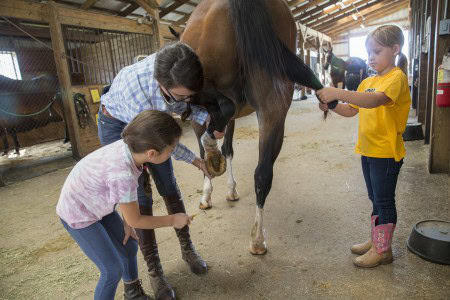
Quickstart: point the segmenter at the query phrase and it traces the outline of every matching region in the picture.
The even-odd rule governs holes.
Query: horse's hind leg
[[[199,208],[203,210],[208,209],[212,207],[211,195],[213,190],[213,187],[212,182],[208,177],[204,176],[204,181],[202,197],[199,206]],[[206,126],[204,125],[200,125],[196,122],[192,122],[192,127],[196,135],[199,146],[200,152],[200,156],[203,160],[205,156],[205,151],[201,142],[201,137],[206,130]]]
[[[4,148],[4,152],[3,150],[2,156],[6,156],[8,153],[9,148],[9,144],[8,140],[7,135],[8,134],[6,128],[0,128],[0,133],[2,137]]]
[[[275,112],[270,108],[258,114],[259,128],[259,161],[254,175],[256,199],[257,203],[255,222],[251,234],[252,239],[250,245],[250,252],[253,254],[265,254],[267,250],[265,239],[265,232],[263,224],[264,210],[264,204],[272,185],[273,173],[273,165],[280,152],[283,141],[284,133],[284,125],[287,111],[279,111]]]
[[[233,137],[235,126],[235,120],[230,120],[227,126],[223,144],[221,150],[226,159],[227,167],[227,174],[228,190],[226,199],[229,201],[235,201],[239,200],[239,195],[236,189],[236,182],[234,178],[232,166],[232,160],[234,155],[233,146]]]
[[[18,139],[16,130],[14,129],[10,129],[9,132],[10,134],[13,138],[15,146],[15,151],[16,149],[15,153],[17,154],[20,154],[20,144]]]

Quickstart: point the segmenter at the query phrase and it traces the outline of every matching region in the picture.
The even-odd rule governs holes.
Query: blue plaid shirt
[[[153,76],[156,53],[133,65],[123,68],[114,79],[109,92],[101,97],[101,103],[113,117],[128,124],[136,115],[145,110],[156,110],[169,113],[173,112],[181,115],[186,109],[187,105],[184,101],[173,105],[167,105],[163,98],[157,81]],[[196,155],[185,146],[179,143],[171,155],[177,160],[182,160],[191,163],[195,160]],[[199,106],[191,105],[192,113],[190,118],[201,125],[204,124],[208,115],[207,111]]]

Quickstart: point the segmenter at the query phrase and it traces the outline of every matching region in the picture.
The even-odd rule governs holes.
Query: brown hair
[[[203,74],[203,69],[199,58],[192,48],[185,44],[180,42],[178,42],[173,44],[166,46],[157,52],[156,57],[154,71],[154,78],[162,85],[166,88],[171,88],[181,86],[198,93],[203,87],[203,83],[204,79]]]
[[[366,41],[366,45],[369,40],[372,39],[379,44],[384,47],[392,47],[399,44],[400,48],[399,58],[397,62],[397,66],[407,75],[407,71],[408,63],[407,58],[402,52],[402,48],[404,44],[404,36],[402,31],[400,27],[396,25],[382,25],[368,34]]]
[[[151,149],[154,149],[159,152],[168,146],[173,145],[182,134],[182,130],[180,126],[173,117],[166,113],[158,111],[148,110],[140,113],[125,127],[121,135],[124,141],[129,147],[131,152],[136,153],[141,153]]]

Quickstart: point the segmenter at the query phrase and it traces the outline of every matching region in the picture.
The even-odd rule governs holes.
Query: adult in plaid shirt
[[[176,43],[163,48],[158,52],[137,63],[122,69],[113,81],[109,91],[101,96],[101,108],[99,112],[98,133],[102,145],[107,145],[120,139],[122,130],[136,115],[145,110],[156,110],[181,114],[189,110],[191,120],[202,125],[206,122],[208,114],[204,108],[189,104],[192,96],[203,88],[203,70],[198,57],[190,47],[181,43]],[[136,229],[140,248],[148,267],[149,277],[156,299],[175,299],[175,293],[164,274],[160,261],[154,230],[146,230]],[[164,200],[169,214],[185,212],[183,200],[175,179],[170,157],[165,163],[157,165],[149,164],[148,166],[159,193]],[[203,274],[207,272],[207,265],[197,252],[190,238],[188,226],[176,231],[180,242],[182,257],[189,265],[192,272],[196,274]],[[176,160],[182,160],[199,168],[209,177],[204,161],[182,144],[178,144],[172,155]],[[139,179],[138,197],[141,214],[153,216],[151,191],[146,194],[144,188],[144,179],[142,175]],[[223,133],[213,132],[216,138],[223,138]]]

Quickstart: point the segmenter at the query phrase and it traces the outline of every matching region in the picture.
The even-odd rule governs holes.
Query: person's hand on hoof
[[[207,164],[205,160],[198,158],[197,158],[191,163],[204,173],[204,175],[210,179],[213,179],[214,176],[211,175],[207,167]]]

